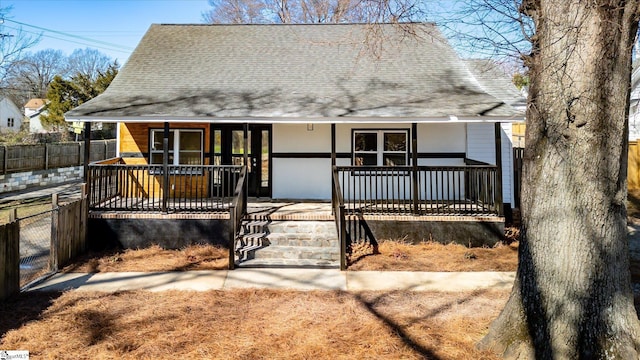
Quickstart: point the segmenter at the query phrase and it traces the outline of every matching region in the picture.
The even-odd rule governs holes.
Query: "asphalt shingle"
[[[164,119],[172,121],[203,119],[271,119],[288,120],[352,118],[417,118],[493,116],[521,116],[520,112],[492,96],[479,85],[434,24],[414,24],[415,37],[390,24],[377,25],[375,36],[370,24],[281,25],[152,25],[109,88],[101,95],[66,114],[68,120],[91,120]]]

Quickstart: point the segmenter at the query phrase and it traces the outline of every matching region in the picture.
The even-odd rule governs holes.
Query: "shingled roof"
[[[152,25],[113,82],[104,93],[67,113],[67,120],[102,121],[230,121],[294,122],[351,121],[394,118],[399,119],[521,117],[520,113],[482,89],[434,24],[414,24],[417,36],[409,36],[390,23],[378,26],[384,37],[379,48],[368,24],[264,25]]]

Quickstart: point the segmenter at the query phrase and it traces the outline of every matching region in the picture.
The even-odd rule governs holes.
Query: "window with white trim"
[[[169,134],[169,164],[176,165],[203,165],[203,129],[170,129]],[[152,129],[150,133],[150,164],[163,164],[163,143],[164,129]]]
[[[357,166],[367,165],[388,166],[400,166],[408,164],[408,142],[409,134],[408,130],[353,130],[353,164]]]

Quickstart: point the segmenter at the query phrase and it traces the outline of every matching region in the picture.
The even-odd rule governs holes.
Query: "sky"
[[[32,36],[41,36],[40,42],[27,51],[34,52],[45,49],[60,50],[68,56],[76,49],[94,48],[100,51],[123,65],[150,25],[154,23],[202,23],[202,13],[212,9],[207,0],[0,0],[0,8],[11,7],[4,21],[2,33],[14,33],[19,27],[25,33]]]

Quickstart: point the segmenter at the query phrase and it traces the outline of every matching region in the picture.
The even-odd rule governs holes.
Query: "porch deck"
[[[229,219],[229,208],[230,202],[224,203],[217,201],[208,201],[201,200],[202,209],[213,209],[208,211],[194,210],[194,204],[187,200],[175,201],[169,201],[168,207],[177,210],[166,213],[145,210],[149,207],[158,208],[161,200],[144,198],[131,198],[121,199],[116,197],[107,201],[120,204],[122,208],[106,204],[103,208],[110,210],[93,210],[89,213],[91,218],[156,218],[179,219],[193,218],[198,219]],[[389,219],[415,221],[478,221],[487,220],[492,221],[502,218],[487,211],[484,215],[481,207],[477,204],[467,203],[446,204],[438,203],[429,204],[423,203],[424,215],[416,215],[411,213],[411,208],[409,204],[401,208],[388,209],[385,204],[369,205],[356,213],[362,213],[365,218],[382,220]],[[263,198],[248,198],[246,217],[253,220],[308,220],[329,221],[334,220],[331,202],[313,201],[276,200]],[[464,211],[472,213],[467,216]]]

